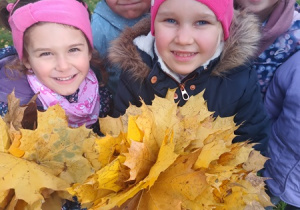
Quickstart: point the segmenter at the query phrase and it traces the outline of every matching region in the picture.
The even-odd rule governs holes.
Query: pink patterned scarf
[[[60,104],[60,105],[65,111],[68,118],[69,126],[74,127],[78,127],[84,124],[89,127],[97,121],[100,109],[100,100],[98,84],[97,78],[91,69],[88,74],[84,81],[80,84],[79,88],[78,97],[78,102],[74,103],[70,103],[66,98],[56,93],[47,87],[42,84],[34,74],[27,76],[28,81],[34,93],[39,93],[38,97],[42,103],[45,109],[56,104]]]

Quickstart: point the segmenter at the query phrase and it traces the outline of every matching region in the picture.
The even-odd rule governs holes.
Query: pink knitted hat
[[[213,11],[219,21],[221,22],[224,34],[224,40],[228,39],[230,26],[233,16],[233,0],[195,0],[200,2],[205,5]],[[165,0],[152,0],[151,11],[151,32],[153,36],[154,34],[154,21],[158,10],[160,6]],[[184,3],[184,0],[181,1]]]
[[[10,26],[12,31],[13,42],[16,49],[18,53],[19,58],[22,59],[23,57],[23,39],[24,33],[29,27],[38,22],[43,22],[58,23],[72,26],[79,29],[84,33],[88,40],[91,48],[93,48],[93,44],[92,33],[91,29],[90,24],[89,14],[86,7],[81,3],[75,0],[42,0],[34,3],[30,3],[15,10],[13,14],[10,14],[9,21]],[[14,7],[19,1],[19,0],[14,4],[11,3],[7,5],[7,9],[10,13],[13,11]]]

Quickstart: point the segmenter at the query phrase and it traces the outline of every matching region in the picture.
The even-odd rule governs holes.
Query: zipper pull
[[[182,96],[182,97],[185,101],[189,100],[190,97],[185,88],[184,85],[180,84],[180,89]]]

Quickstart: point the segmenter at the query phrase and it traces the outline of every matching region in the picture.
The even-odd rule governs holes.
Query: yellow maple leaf
[[[21,129],[21,144],[19,148],[26,152],[22,158],[33,161],[52,170],[50,171],[55,175],[57,175],[70,183],[79,182],[83,181],[95,171],[93,162],[97,159],[98,155],[91,157],[95,160],[88,160],[85,156],[86,153],[97,153],[93,148],[95,141],[97,138],[91,131],[84,126],[77,128],[69,128],[65,113],[63,109],[58,105],[50,107],[46,112],[38,112],[38,127],[34,130]]]
[[[41,205],[44,200],[42,193],[43,189],[49,189],[57,191],[60,190],[64,190],[68,185],[65,181],[49,173],[47,169],[35,163],[15,157],[9,154],[4,153],[0,153],[0,176],[2,177],[0,180],[0,192],[6,192],[7,190],[14,189],[17,200],[24,200],[27,204],[31,205],[37,202]]]
[[[270,158],[267,158],[261,155],[260,152],[254,150],[250,152],[248,160],[243,164],[243,168],[248,171],[258,171],[264,167],[264,163]]]
[[[96,144],[97,149],[101,155],[99,155],[98,160],[99,161],[102,168],[104,167],[111,162],[122,152],[126,152],[128,151],[127,146],[127,141],[125,136],[123,133],[119,133],[118,136],[113,137],[113,136],[108,135],[100,139],[96,140]]]
[[[129,116],[128,119],[128,126],[127,139],[130,140],[142,142],[143,140],[143,132],[139,129],[137,124],[136,121],[137,120],[137,116]]]
[[[121,133],[119,132],[124,132],[124,130],[121,118],[113,118],[109,116],[105,118],[105,121],[103,118],[99,118],[99,122],[101,126],[101,132],[106,135],[115,136],[117,136]]]
[[[125,159],[124,157],[120,156],[118,158],[114,160],[105,167],[96,172],[98,181],[98,187],[101,189],[110,190],[116,192],[117,192],[122,189],[122,186],[118,184],[119,181],[122,176],[122,172],[123,172],[121,163],[123,163]],[[122,180],[124,184],[124,182],[126,180]]]
[[[200,151],[195,152],[187,155],[179,156],[173,164],[160,175],[155,183],[149,190],[145,191],[139,201],[139,209],[151,209],[152,206],[154,206],[158,209],[166,209],[181,210],[183,205],[187,209],[192,209],[188,201],[193,200],[204,192],[208,185],[205,180],[206,178],[203,172],[199,170],[197,171],[193,170],[192,167],[196,160],[200,152]]]
[[[203,167],[204,168],[208,168],[208,167],[211,162],[211,161],[219,159],[219,156],[224,153],[230,151],[230,149],[226,147],[225,142],[222,140],[216,140],[218,141],[213,141],[207,144],[202,147],[202,150],[194,166],[195,168],[199,168]]]
[[[176,131],[177,130],[173,129],[173,126],[179,123],[180,119],[172,116],[176,116],[177,108],[177,103],[176,105],[173,101],[165,100],[164,98],[156,97],[154,101],[153,102],[152,106],[149,106],[149,108],[153,114],[154,112],[156,116],[153,120],[154,121],[153,126],[154,126],[152,130],[153,134],[154,135],[158,145],[161,145],[164,139],[164,135],[167,130],[173,130],[175,133],[173,134],[175,137],[174,141],[178,140],[177,139],[176,136]]]
[[[126,160],[124,163],[124,165],[131,169],[130,172],[130,176],[129,180],[134,180],[138,182],[145,178],[148,174],[150,169],[154,164],[156,160],[157,159],[151,159],[150,151],[149,150],[145,144],[141,142],[132,141],[130,146],[129,148],[129,152],[124,154],[126,158]],[[138,160],[140,161],[135,161]]]

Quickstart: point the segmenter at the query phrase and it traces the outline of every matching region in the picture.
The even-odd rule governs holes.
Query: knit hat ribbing
[[[217,20],[221,22],[223,30],[224,36],[224,40],[226,40],[229,36],[229,30],[230,26],[233,16],[233,0],[195,0],[205,5],[213,11],[217,18]],[[152,0],[151,11],[151,32],[153,36],[154,34],[154,21],[157,14],[157,12],[160,6],[165,0]]]

